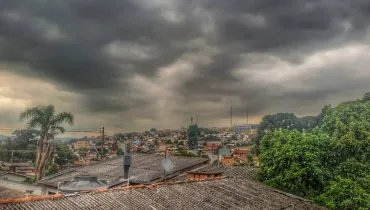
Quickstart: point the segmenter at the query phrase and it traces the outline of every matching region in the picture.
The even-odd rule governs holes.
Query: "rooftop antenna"
[[[166,179],[166,175],[168,172],[172,172],[174,168],[174,163],[168,158],[167,157],[167,148],[165,152],[165,157],[162,161],[162,166],[164,170],[164,172],[163,176],[164,182]]]
[[[232,106],[232,102],[231,100],[230,113],[230,123],[232,129],[233,123],[233,111]]]

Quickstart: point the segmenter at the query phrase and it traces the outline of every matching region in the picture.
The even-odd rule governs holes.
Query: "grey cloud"
[[[1,0],[0,5],[0,64],[11,66],[11,70],[27,76],[41,78],[55,83],[61,88],[81,95],[79,112],[116,114],[118,116],[133,119],[133,113],[139,118],[155,119],[159,117],[154,112],[155,97],[146,98],[136,97],[132,90],[130,81],[139,74],[150,80],[156,80],[159,69],[173,64],[185,55],[202,55],[210,58],[211,62],[193,62],[195,72],[191,79],[180,79],[179,89],[169,90],[179,97],[171,99],[177,105],[172,114],[183,117],[194,112],[203,112],[206,117],[218,119],[220,110],[225,108],[229,98],[235,98],[235,115],[243,116],[246,110],[257,115],[262,115],[283,98],[292,108],[300,101],[321,101],[325,95],[341,92],[341,87],[326,87],[324,77],[330,77],[335,71],[328,71],[328,75],[310,80],[299,78],[305,84],[314,88],[302,91],[287,88],[282,84],[260,84],[254,80],[252,69],[262,63],[269,65],[259,71],[273,67],[276,63],[265,58],[266,55],[274,56],[293,66],[301,65],[309,54],[351,42],[361,43],[369,29],[370,17],[370,2],[365,0],[342,1],[324,0],[259,0],[167,1],[165,5],[162,1],[124,0],[103,1],[97,0],[84,1],[66,0],[53,1],[19,0]],[[197,107],[196,104],[209,104],[208,102],[225,105],[212,107]],[[241,68],[248,72],[243,76],[235,76],[234,71]],[[256,53],[255,59],[248,59],[240,55]],[[356,85],[356,79],[346,81],[341,76],[338,80]],[[194,40],[203,40],[195,45]],[[348,71],[344,71],[343,76],[348,75]],[[361,88],[368,88],[362,84]]]

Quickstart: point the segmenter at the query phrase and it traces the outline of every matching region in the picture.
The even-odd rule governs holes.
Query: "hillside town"
[[[79,158],[67,163],[69,166],[61,166],[57,173],[47,176],[33,184],[28,182],[34,170],[30,162],[1,162],[0,189],[0,204],[6,209],[18,208],[12,203],[18,205],[22,210],[24,201],[38,201],[37,205],[27,203],[27,209],[51,208],[46,202],[51,199],[57,199],[66,196],[73,199],[74,195],[87,196],[89,192],[95,192],[108,193],[113,190],[118,193],[128,190],[134,193],[151,195],[150,189],[155,188],[175,200],[177,191],[170,187],[175,184],[181,188],[183,202],[190,202],[193,208],[204,208],[205,203],[199,203],[198,199],[205,199],[200,197],[193,197],[190,193],[205,193],[213,189],[219,188],[217,195],[229,200],[228,204],[221,202],[216,195],[210,197],[209,204],[212,209],[236,208],[249,206],[251,209],[291,206],[303,209],[321,209],[321,207],[305,200],[286,193],[273,191],[257,181],[259,164],[258,157],[252,155],[252,141],[256,136],[257,126],[248,124],[229,128],[216,128],[208,129],[202,128],[198,136],[199,140],[195,148],[189,149],[189,137],[186,130],[161,130],[151,129],[150,131],[118,134],[114,136],[85,137],[62,143]],[[110,198],[106,197],[101,203],[98,193],[95,199],[88,201],[81,197],[85,203],[77,206],[89,209],[95,209],[99,206],[111,207],[115,206],[120,209],[176,209],[176,206],[183,208],[183,204],[172,201],[159,200],[154,196],[165,196],[158,194],[145,198],[151,205],[140,204],[145,197],[126,198],[132,200],[130,205],[126,202],[106,203]],[[72,209],[77,208],[71,199],[53,203],[53,209]],[[172,168],[165,165],[162,160],[170,160]],[[253,196],[256,200],[251,204],[246,197]],[[260,194],[250,188],[251,186],[264,194]],[[129,165],[126,165],[126,157],[130,158]],[[266,199],[270,199],[269,203],[264,203]],[[81,157],[81,150],[86,151]],[[229,190],[223,188],[223,186],[228,186]],[[238,197],[245,198],[238,201]],[[236,191],[232,194],[230,190]],[[285,200],[282,204],[281,199]]]
[[[243,164],[259,166],[258,157],[252,155],[251,150],[252,141],[256,136],[256,125],[242,125],[231,128],[219,128],[205,129],[200,133],[198,143],[196,147],[191,150],[188,146],[187,130],[161,130],[151,129],[151,131],[127,133],[114,136],[101,136],[85,137],[77,139],[73,139],[63,143],[77,158],[66,161],[64,165],[61,165],[59,170],[91,165],[114,158],[123,154],[119,143],[126,142],[130,142],[132,146],[131,151],[137,153],[160,155],[182,156],[191,157],[204,157],[209,159],[211,164],[218,164],[228,166],[233,166]],[[34,176],[34,168],[32,162],[8,162],[0,161],[0,179],[15,181],[23,181]]]

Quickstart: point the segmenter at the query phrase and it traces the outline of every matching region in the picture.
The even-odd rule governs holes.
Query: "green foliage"
[[[118,155],[123,155],[124,153],[121,148],[118,148],[116,152],[117,155],[120,156]]]
[[[151,128],[150,131],[152,133],[157,134],[157,129],[155,128]]]
[[[282,130],[281,129],[293,130],[296,129],[300,131],[309,131],[316,127],[318,117],[310,116],[308,116],[300,118],[296,117],[294,114],[290,113],[278,113],[274,115],[267,115],[263,117],[262,121],[259,125],[257,129],[257,136],[255,140],[254,138],[254,145],[253,152],[257,154],[259,154],[260,150],[260,142],[266,133]]]
[[[343,177],[339,177],[330,183],[326,188],[324,192],[314,200],[318,203],[324,205],[331,209],[349,209],[347,210],[356,209],[370,209],[370,193],[363,188],[355,181],[351,179],[341,178]]]
[[[28,145],[36,145],[37,142],[36,137],[39,136],[39,132],[35,130],[31,129],[23,129],[19,130],[15,130],[13,133],[14,136],[15,134],[14,143],[14,147],[19,149],[23,149],[28,147]]]
[[[198,126],[197,124],[193,124],[195,125],[190,125],[187,132],[188,140],[188,146],[191,150],[195,149],[198,143],[198,139],[200,134],[201,134],[201,130]]]
[[[79,156],[83,158],[87,157],[88,153],[89,153],[89,149],[85,148],[81,148],[76,152],[80,155]]]
[[[5,144],[1,145],[0,150],[0,160],[5,161],[10,161],[12,158],[14,162],[19,162],[32,161],[35,159],[36,151],[36,144],[37,142],[36,137],[38,136],[38,132],[34,130],[28,129],[23,129],[21,130],[17,130],[13,132],[14,138],[9,138],[5,140]],[[12,155],[12,150],[13,152],[13,158]]]
[[[317,127],[309,132],[303,133],[296,130],[291,130],[285,129],[280,131],[264,134],[261,143],[260,152],[261,168],[260,178],[268,185],[302,196],[312,199],[320,204],[332,209],[369,209],[370,205],[370,103],[363,100],[343,103],[334,108],[330,106],[325,106],[318,118]]]
[[[77,156],[69,149],[67,145],[63,144],[60,144],[56,145],[56,152],[55,163],[61,166],[65,165],[65,164],[74,162],[74,161],[78,160]]]
[[[363,97],[362,100],[363,101],[365,102],[370,101],[370,92],[366,92]]]
[[[27,177],[24,181],[24,183],[30,184],[34,184],[36,181],[36,177],[34,176],[30,176],[32,177]]]
[[[269,185],[292,193],[304,197],[314,195],[322,190],[330,176],[329,171],[322,167],[321,162],[325,162],[324,149],[325,151],[325,144],[328,140],[328,136],[320,133],[305,135],[297,131],[284,130],[281,132],[269,133],[262,140],[260,160],[263,164],[261,170],[261,178]]]
[[[179,151],[174,153],[174,156],[178,156],[189,157],[195,157],[199,156],[193,153],[189,152],[182,150],[184,151]]]
[[[123,141],[125,137],[125,135],[121,133],[117,133],[113,135],[113,139],[116,141]]]
[[[47,168],[46,176],[47,174],[47,176],[57,173],[59,170],[59,168],[57,164],[50,164]]]

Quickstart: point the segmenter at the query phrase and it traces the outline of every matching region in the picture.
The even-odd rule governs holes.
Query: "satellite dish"
[[[174,165],[172,161],[170,159],[166,158],[167,159],[163,159],[162,162],[162,166],[166,172],[170,172],[173,171],[174,167]]]

